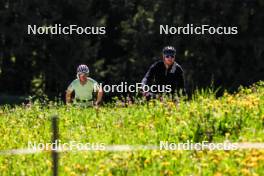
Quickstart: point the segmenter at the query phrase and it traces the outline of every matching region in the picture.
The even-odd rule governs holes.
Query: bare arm
[[[97,98],[95,104],[96,105],[98,105],[102,100],[103,94],[103,90],[101,86],[100,86],[98,91],[97,94]]]
[[[65,97],[66,103],[66,104],[70,104],[72,101],[72,100],[71,96],[73,91],[67,90],[66,93]]]

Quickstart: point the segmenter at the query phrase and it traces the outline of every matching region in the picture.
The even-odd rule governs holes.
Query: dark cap
[[[176,49],[172,46],[165,46],[162,51],[164,55],[176,55]]]

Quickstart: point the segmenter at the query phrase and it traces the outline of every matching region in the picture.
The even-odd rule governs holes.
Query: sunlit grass
[[[83,109],[61,105],[43,105],[36,103],[29,107],[19,106],[13,108],[6,106],[0,107],[0,133],[1,139],[0,150],[27,148],[28,142],[47,143],[51,142],[51,116],[55,114],[59,117],[59,136],[62,143],[73,141],[84,143],[103,143],[107,145],[125,144],[138,145],[159,145],[160,141],[167,141],[176,143],[189,141],[198,142],[206,141],[215,142],[222,142],[228,139],[232,142],[264,142],[264,83],[261,82],[249,88],[240,88],[238,92],[233,94],[226,93],[217,99],[212,91],[196,93],[191,100],[181,100],[176,104],[170,100],[158,101],[153,101],[143,104],[134,104],[127,107],[116,107],[111,105],[102,107],[97,111],[92,108]],[[148,151],[126,152],[98,152],[62,153],[60,161],[60,173],[68,175],[94,174],[103,175],[200,175],[264,175],[264,155],[263,150],[245,150],[243,151],[203,151],[199,152],[193,151]],[[40,175],[51,175],[51,159],[49,154],[44,154],[9,156],[0,156],[0,175]]]

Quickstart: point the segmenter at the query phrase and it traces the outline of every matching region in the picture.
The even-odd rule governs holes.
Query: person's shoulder
[[[88,77],[87,80],[92,83],[94,84],[98,84],[98,82],[92,78],[90,77]]]
[[[163,61],[160,60],[155,62],[150,66],[153,67],[159,67],[164,65]]]
[[[176,68],[177,66],[178,71],[183,72],[183,68],[182,67],[179,63],[175,62]]]
[[[68,90],[74,90],[78,85],[79,81],[80,80],[76,79],[72,81],[68,87]]]
[[[78,79],[74,79],[70,84],[70,85],[74,85],[78,84],[79,80]]]
[[[79,83],[79,79],[75,78],[77,79],[74,79],[71,83],[71,84],[75,84]]]

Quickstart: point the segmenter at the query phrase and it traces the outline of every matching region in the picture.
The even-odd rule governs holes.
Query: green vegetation
[[[75,77],[76,67],[83,62],[88,65],[91,71],[91,77],[100,82],[108,84],[113,84],[125,81],[132,83],[141,81],[148,67],[156,60],[160,60],[161,50],[165,45],[174,45],[177,49],[176,61],[183,67],[185,72],[187,87],[191,91],[196,87],[208,87],[213,80],[216,85],[233,91],[240,85],[249,85],[264,78],[264,40],[263,36],[264,20],[263,12],[264,6],[264,0],[239,0],[220,1],[202,0],[196,1],[184,0],[158,0],[154,1],[146,0],[122,0],[118,1],[110,0],[72,0],[54,1],[16,1],[4,0],[0,2],[1,8],[1,17],[0,24],[1,28],[0,59],[0,93],[11,95],[35,95],[40,96],[44,94],[50,97],[56,97],[64,94],[66,88]],[[67,26],[73,24],[84,27],[89,26],[106,26],[106,35],[27,35],[27,25],[52,26],[56,24]],[[190,23],[195,26],[208,25],[216,27],[220,26],[227,27],[238,27],[238,35],[160,35],[160,25],[166,25],[178,27],[183,27]]]
[[[0,150],[28,148],[28,141],[40,143],[49,143],[51,138],[51,127],[50,116],[56,113],[59,117],[59,127],[61,144],[73,141],[84,143],[103,143],[107,145],[125,144],[138,145],[159,145],[160,141],[167,141],[176,143],[191,140],[195,142],[209,141],[216,142],[222,142],[227,139],[233,142],[264,142],[264,83],[260,82],[248,88],[240,88],[238,92],[233,94],[225,93],[222,97],[216,98],[214,93],[210,91],[203,91],[195,94],[191,100],[182,100],[176,105],[172,102],[166,100],[162,102],[154,101],[144,104],[134,104],[127,107],[117,107],[110,105],[101,108],[97,111],[91,108],[83,109],[53,104],[43,106],[36,102],[30,107],[17,106],[13,108],[2,106],[0,110],[0,133],[1,139]],[[92,175],[207,175],[264,175],[264,150],[208,151],[162,151],[158,150],[146,151],[142,150],[130,152],[112,152],[100,151],[92,152],[85,151],[77,153],[73,151],[60,154],[60,175],[79,175],[83,174]],[[0,175],[50,175],[52,165],[49,151],[43,153],[23,155],[0,155]]]

